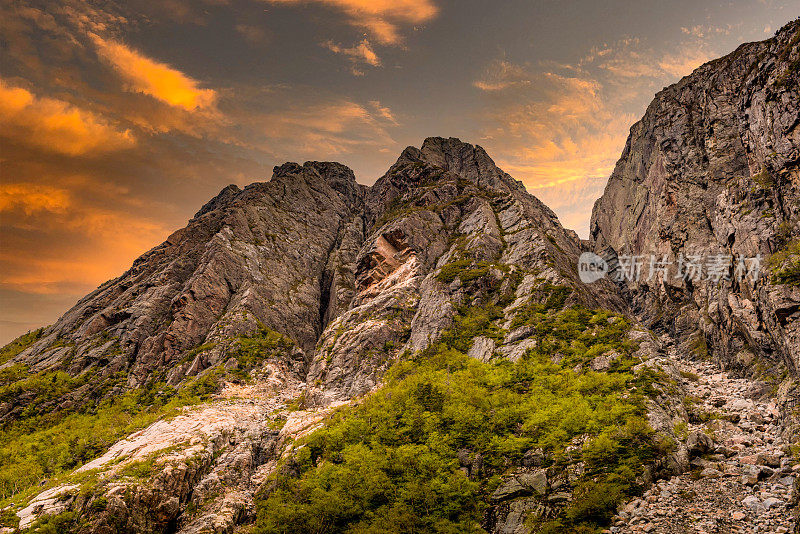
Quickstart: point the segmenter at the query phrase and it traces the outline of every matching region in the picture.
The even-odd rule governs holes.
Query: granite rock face
[[[298,346],[293,369],[311,383],[319,382],[318,401],[342,400],[368,391],[376,385],[384,369],[402,349],[421,350],[441,333],[465,290],[456,282],[445,284],[434,278],[437,269],[459,256],[536,271],[553,284],[579,285],[573,269],[582,244],[575,233],[562,227],[553,212],[528,193],[521,184],[497,168],[483,149],[454,139],[430,138],[418,149],[411,146],[371,189],[357,184],[350,169],[335,163],[309,162],[303,165],[288,163],[276,168],[271,180],[241,189],[230,185],[198,212],[187,226],[135,261],[130,270],[89,294],[46,331],[41,339],[6,364],[25,363],[32,372],[61,369],[75,375],[92,371],[100,376],[72,394],[76,401],[107,378],[123,373],[127,378],[124,387],[139,387],[155,376],[163,375],[171,385],[223,362],[227,340],[252,333],[261,325],[290,337]],[[577,297],[592,305],[621,306],[611,284],[599,285],[597,292],[582,291]],[[25,406],[4,405],[0,417],[11,419]],[[520,286],[530,294],[533,282]],[[219,345],[194,355],[198,348]]]
[[[595,203],[591,223],[591,239],[595,250],[627,257],[638,255],[675,259],[699,254],[705,273],[686,282],[671,273],[625,283],[635,311],[647,324],[675,335],[685,350],[701,357],[712,356],[727,368],[751,375],[792,376],[779,387],[787,413],[800,397],[796,379],[800,373],[800,286],[783,282],[775,275],[797,260],[797,244],[800,237],[800,64],[800,21],[794,20],[767,41],[745,44],[729,55],[699,67],[691,75],[658,93],[643,118],[632,127],[630,136],[602,197]],[[748,269],[756,263],[739,264],[738,258],[760,258],[760,273]],[[708,265],[721,264],[717,274]]]
[[[142,385],[153,373],[166,371],[172,384],[217,362],[179,361],[196,346],[252,331],[258,321],[277,331],[289,333],[309,358],[325,323],[329,305],[339,306],[341,278],[326,276],[343,252],[332,254],[340,242],[348,243],[363,204],[364,188],[356,183],[352,172],[340,164],[311,162],[304,165],[288,164],[276,168],[271,182],[254,184],[240,191],[235,185],[226,188],[199,211],[186,227],[172,234],[165,242],[140,257],[125,274],[104,284],[83,299],[45,332],[43,338],[14,359],[27,364],[35,372],[60,365],[73,375],[94,368],[102,375],[125,372],[128,387]]]

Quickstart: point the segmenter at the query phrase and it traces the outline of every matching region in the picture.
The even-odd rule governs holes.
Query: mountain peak
[[[193,217],[197,218],[209,212],[219,208],[231,201],[234,197],[240,193],[241,189],[235,184],[230,184],[224,188],[214,197],[201,207],[201,208]]]

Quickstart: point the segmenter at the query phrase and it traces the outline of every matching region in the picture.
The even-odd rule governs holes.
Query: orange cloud
[[[19,209],[28,216],[34,213],[43,211],[57,213],[64,213],[70,205],[70,198],[67,191],[49,186],[34,184],[2,184],[0,188],[0,212],[9,211]]]
[[[6,232],[0,255],[0,288],[39,294],[59,293],[66,287],[85,289],[122,272],[134,258],[163,239],[168,233],[164,226],[137,215],[108,209],[89,204],[67,190],[40,184],[18,183],[0,186],[0,211]],[[49,243],[45,249],[29,246],[19,246],[26,233],[36,229],[36,237]],[[65,249],[71,253],[72,259],[66,258]]]
[[[514,64],[504,60],[494,60],[486,70],[482,79],[473,82],[473,86],[483,91],[489,92],[496,91],[500,91],[514,87],[529,85],[531,74],[522,66]]]
[[[293,5],[314,3],[320,4],[340,10],[346,15],[350,24],[365,29],[371,33],[379,43],[386,45],[395,45],[402,42],[399,26],[403,24],[421,24],[434,18],[438,13],[438,7],[430,0],[263,0],[275,4],[289,4]]]
[[[51,98],[39,98],[26,89],[9,85],[0,78],[0,136],[50,151],[74,156],[94,152],[106,152],[131,147],[136,141],[130,130],[120,130],[111,125],[109,121],[97,114],[77,107],[67,102]]]
[[[664,82],[672,81],[689,74],[696,68],[719,55],[709,49],[703,38],[703,31],[723,32],[723,29],[705,29],[697,26],[691,29],[683,28],[683,32],[695,38],[680,44],[671,51],[655,50],[645,48],[639,39],[623,39],[611,45],[605,45],[601,48],[594,47],[587,56],[581,59],[577,67],[579,69],[594,67],[605,71],[617,77],[626,78],[623,83],[628,84],[631,79],[636,81],[644,77],[654,78]]]
[[[489,66],[480,83],[473,84],[486,96],[484,120],[484,144],[502,168],[524,183],[531,192],[546,201],[568,227],[572,227],[585,236],[588,232],[588,221],[592,203],[601,189],[596,182],[604,183],[624,145],[628,128],[636,117],[613,105],[605,98],[603,84],[583,73],[565,75],[547,71],[534,71],[531,67],[515,65],[505,61],[496,61]]]
[[[215,90],[199,88],[199,82],[165,64],[150,59],[120,43],[104,39],[96,34],[90,34],[100,56],[112,65],[127,83],[130,90],[146,94],[170,105],[190,111],[213,108],[217,98]]]
[[[374,67],[379,67],[381,63],[380,59],[372,48],[368,40],[365,37],[363,40],[352,47],[347,48],[336,44],[332,41],[326,42],[322,45],[335,53],[344,55],[354,63],[365,63]],[[354,74],[364,74],[354,68]]]
[[[334,100],[310,105],[296,106],[253,118],[253,125],[260,130],[259,142],[270,151],[275,153],[283,160],[295,158],[312,157],[316,159],[329,159],[369,147],[381,147],[394,146],[395,142],[387,130],[397,124],[390,109],[375,101],[369,102],[369,107],[347,100]]]
[[[664,55],[658,63],[659,68],[668,75],[678,78],[688,75],[701,65],[718,56],[716,53],[706,50],[699,49],[691,47],[686,47],[673,54]]]
[[[378,117],[384,119],[393,125],[399,125],[395,118],[390,108],[382,105],[379,101],[375,100],[369,102],[370,106],[376,111]]]

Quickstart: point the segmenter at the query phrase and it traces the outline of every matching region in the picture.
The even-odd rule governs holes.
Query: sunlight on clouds
[[[623,39],[611,45],[605,45],[601,48],[595,48],[579,62],[576,68],[580,70],[595,68],[623,78],[638,79],[645,77],[659,80],[665,83],[674,81],[689,74],[695,69],[718,55],[704,44],[702,33],[696,27],[691,31],[684,28],[684,32],[692,37],[691,41],[679,44],[672,51],[654,50],[646,48],[639,39]]]
[[[350,24],[365,29],[372,34],[380,44],[389,45],[395,45],[402,42],[399,25],[404,24],[421,24],[434,18],[438,13],[438,7],[430,0],[262,0],[269,3],[290,5],[303,4],[320,4],[340,10],[346,15]]]
[[[643,105],[658,88],[678,80],[717,55],[706,42],[707,36],[730,33],[730,28],[696,26],[682,29],[686,39],[667,50],[653,50],[637,37],[625,37],[614,42],[594,46],[580,59],[573,64],[541,62],[536,65],[516,64],[505,59],[491,61],[473,86],[480,90],[486,101],[482,127],[484,143],[505,170],[525,183],[528,189],[552,207],[566,225],[575,229],[583,236],[588,235],[588,222],[593,201],[600,193],[625,143],[629,127],[641,113],[635,106]]]
[[[526,178],[530,185],[555,184],[610,172],[626,138],[628,126],[633,121],[633,116],[610,107],[602,94],[600,84],[594,80],[560,75],[552,72],[531,73],[531,88],[527,90],[515,90],[495,95],[490,104],[490,110],[484,117],[486,124],[485,135],[496,148],[506,167],[523,175],[517,178]]]
[[[337,54],[345,55],[352,63],[364,63],[374,67],[382,66],[379,58],[372,48],[368,40],[365,37],[362,41],[349,48],[338,45],[332,41],[327,41],[323,43],[324,47]],[[354,74],[361,71],[354,70]]]
[[[378,100],[374,100],[369,102],[370,106],[376,111],[378,117],[383,119],[395,126],[398,124],[390,108],[383,106]]]
[[[130,130],[118,130],[103,117],[58,99],[38,97],[26,89],[9,85],[0,78],[0,136],[50,151],[73,156],[95,151],[104,152],[127,148],[135,145],[136,141]]]
[[[499,166],[526,185],[529,191],[547,201],[567,227],[575,229],[583,236],[588,232],[588,219],[593,195],[600,191],[594,182],[605,182],[625,142],[629,125],[633,122],[634,116],[610,105],[603,92],[603,84],[589,76],[566,75],[501,61],[490,64],[477,87],[486,97],[486,111],[483,116],[484,143],[492,154],[496,154]]]
[[[170,105],[190,111],[214,108],[218,93],[211,89],[203,89],[198,86],[199,82],[165,64],[154,61],[120,43],[104,39],[95,34],[90,34],[100,56],[112,65],[129,85],[130,90],[147,94]]]
[[[351,101],[345,100],[288,109],[267,116],[261,119],[267,126],[264,132],[270,145],[280,147],[285,144],[285,149],[294,153],[331,157],[369,146],[383,146],[395,144],[386,128],[396,125],[391,110],[376,101],[369,103],[373,110]]]
[[[473,86],[483,91],[500,91],[511,87],[529,85],[530,83],[529,74],[524,67],[509,62],[504,60],[496,60],[491,63],[487,69],[482,79],[473,82]]]
[[[161,224],[150,221],[138,215],[112,210],[83,202],[81,196],[59,188],[33,183],[4,184],[0,189],[0,215],[6,228],[3,248],[0,254],[0,285],[2,289],[42,294],[63,292],[66,288],[85,288],[124,270],[135,257],[166,237],[168,232]],[[28,233],[35,229],[37,238],[51,243],[45,249],[18,246],[28,239]],[[80,253],[68,255],[77,259],[69,261],[65,251]]]
[[[69,193],[65,190],[45,185],[35,184],[1,184],[0,189],[0,213],[17,209],[21,210],[26,216],[43,211],[55,213],[64,213],[70,205]]]
[[[717,54],[709,51],[688,47],[673,54],[667,54],[659,61],[658,65],[661,70],[669,75],[679,78],[688,75],[697,68],[717,56]]]

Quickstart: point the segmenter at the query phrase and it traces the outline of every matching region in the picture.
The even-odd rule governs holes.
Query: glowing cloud
[[[386,45],[396,45],[402,41],[399,26],[403,24],[421,24],[434,18],[438,13],[438,8],[429,0],[263,0],[275,4],[320,4],[340,10],[346,15],[350,24],[365,29],[371,33],[379,43]]]
[[[522,180],[531,192],[548,202],[565,224],[585,236],[588,232],[588,215],[592,202],[598,195],[624,144],[629,124],[634,120],[633,116],[609,104],[601,83],[583,73],[568,75],[539,70],[502,61],[496,61],[489,65],[480,81],[473,84],[487,98],[484,117],[484,146],[497,157],[498,164],[516,178]]]
[[[496,60],[490,64],[481,80],[474,81],[473,86],[483,91],[489,92],[502,90],[517,86],[530,85],[530,75],[524,67],[509,62],[504,60]]]
[[[130,130],[120,130],[111,125],[104,117],[61,100],[50,98],[40,98],[23,88],[10,86],[0,78],[0,136],[9,139],[49,151],[69,155],[82,155],[93,151],[108,152],[133,146],[136,141]]]
[[[67,288],[83,291],[125,268],[131,260],[165,237],[168,233],[163,226],[138,214],[116,211],[87,202],[86,188],[104,185],[93,180],[82,190],[77,191],[41,184],[21,182],[0,185],[0,214],[7,225],[4,245],[0,251],[0,288],[39,294],[57,293]],[[46,241],[47,247],[20,247],[32,228],[36,229],[35,239]],[[117,209],[121,199],[118,195],[107,199]],[[77,248],[79,253],[70,261],[71,252]]]
[[[382,65],[380,59],[372,48],[368,40],[365,37],[362,41],[352,47],[346,48],[329,41],[323,43],[323,46],[335,53],[345,55],[354,63],[365,63],[374,67]]]
[[[190,111],[213,108],[218,95],[214,90],[200,88],[198,81],[167,65],[150,59],[120,43],[104,39],[95,34],[90,34],[100,56],[114,67],[120,75],[127,83],[130,90],[146,94],[170,105]]]
[[[2,184],[0,188],[0,212],[4,212],[19,209],[28,216],[38,212],[64,213],[70,205],[70,196],[66,190],[38,184]]]
[[[267,146],[281,152],[282,159],[286,159],[287,154],[303,154],[326,158],[332,158],[367,146],[384,148],[395,144],[389,133],[388,129],[397,125],[390,109],[375,101],[369,102],[369,107],[347,100],[336,100],[330,102],[294,107],[259,118],[260,123],[268,126],[263,132]]]

